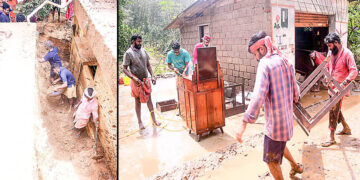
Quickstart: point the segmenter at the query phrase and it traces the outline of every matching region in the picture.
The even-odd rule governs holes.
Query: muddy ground
[[[244,136],[245,142],[241,144],[236,142],[235,134],[241,122],[243,114],[226,118],[225,134],[216,131],[204,137],[200,142],[196,142],[193,135],[189,135],[187,131],[181,129],[184,124],[180,123],[171,123],[170,128],[180,130],[176,132],[171,132],[165,129],[160,129],[150,125],[144,131],[134,132],[137,127],[133,98],[130,97],[130,88],[126,86],[119,86],[119,96],[122,102],[119,106],[120,119],[119,124],[120,131],[119,152],[119,179],[230,179],[271,179],[268,169],[262,158],[264,118],[260,117],[256,124],[249,125]],[[294,137],[288,142],[288,146],[295,159],[305,165],[305,171],[303,175],[298,175],[296,179],[356,179],[360,171],[360,141],[357,137],[360,137],[360,124],[357,112],[360,107],[359,101],[360,97],[358,93],[353,92],[351,96],[345,98],[343,105],[345,117],[353,131],[353,136],[337,136],[338,145],[323,149],[320,145],[322,141],[326,140],[328,133],[327,115],[312,129],[310,136],[306,136],[299,126],[294,122]],[[158,101],[176,98],[175,82],[172,78],[168,79],[159,79],[157,84],[154,88],[152,96],[154,105]],[[312,115],[327,102],[328,96],[326,90],[316,93],[310,93],[302,99],[302,103]],[[174,110],[166,113],[160,113],[156,116],[176,120],[182,120],[175,116]],[[147,107],[143,103],[142,108],[144,124],[150,124]],[[290,169],[289,163],[284,159],[283,164],[283,172],[285,179],[289,179],[288,173]],[[340,124],[338,130],[342,129]]]
[[[106,164],[104,159],[97,160],[93,160],[95,143],[84,131],[79,139],[75,135],[75,131],[71,129],[73,128],[72,117],[73,111],[71,111],[68,102],[57,98],[49,99],[47,95],[50,85],[50,79],[49,75],[50,67],[49,63],[37,63],[36,68],[36,74],[38,93],[39,99],[41,118],[36,124],[35,130],[36,138],[36,149],[38,165],[38,170],[40,179],[78,179],[105,180],[112,179],[111,174]],[[60,49],[60,57],[65,67],[69,65],[69,48],[71,37],[71,26],[61,23],[38,23],[37,29],[40,33],[37,42],[37,58],[42,58],[46,53],[44,46],[44,42],[49,39],[55,41],[55,45]],[[98,153],[103,154],[101,147],[98,147]]]

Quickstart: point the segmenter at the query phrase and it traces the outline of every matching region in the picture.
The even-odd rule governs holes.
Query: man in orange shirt
[[[16,7],[18,3],[17,0],[9,0],[6,2],[10,5],[11,11],[9,13],[10,18],[11,22],[16,22],[16,11],[17,13]]]

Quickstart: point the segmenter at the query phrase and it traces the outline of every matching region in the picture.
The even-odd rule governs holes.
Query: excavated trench
[[[50,76],[50,65],[47,63],[36,63],[36,82],[38,94],[38,100],[40,117],[35,123],[35,150],[37,163],[37,167],[39,179],[98,179],[102,180],[113,179],[109,169],[104,159],[97,160],[91,159],[95,156],[94,148],[95,142],[88,136],[86,132],[83,132],[80,138],[76,137],[73,129],[72,118],[73,111],[70,111],[70,106],[68,102],[59,98],[50,98],[46,95],[51,91]],[[37,53],[36,58],[42,58],[46,53],[44,45],[45,41],[50,40],[59,48],[59,55],[64,66],[69,69],[70,51],[72,32],[72,27],[63,23],[37,23],[38,38],[36,43]],[[98,154],[103,155],[104,153],[102,147],[98,147]]]

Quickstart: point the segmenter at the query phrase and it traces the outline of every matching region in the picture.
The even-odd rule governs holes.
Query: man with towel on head
[[[293,102],[298,102],[300,93],[299,88],[296,83],[295,70],[294,68],[275,46],[274,47],[271,41],[271,37],[267,36],[265,32],[261,31],[252,36],[248,45],[248,50],[255,58],[259,62],[257,70],[253,96],[244,115],[242,124],[240,127],[236,137],[239,142],[242,142],[242,137],[248,123],[254,123],[257,119],[260,111],[260,107],[264,104],[265,108],[265,131],[264,144],[263,161],[266,162],[274,179],[279,180],[283,179],[281,167],[283,156],[290,162],[291,167],[290,176],[292,177],[297,173],[302,173],[304,169],[300,163],[296,163],[290,152],[286,146],[287,141],[289,141],[293,135]]]
[[[98,102],[96,98],[95,97],[95,90],[91,87],[87,87],[89,88],[86,88],[81,99],[75,106],[77,109],[73,115],[74,128],[77,132],[75,136],[80,137],[80,135],[84,130],[92,114],[92,119],[96,126],[98,126]]]

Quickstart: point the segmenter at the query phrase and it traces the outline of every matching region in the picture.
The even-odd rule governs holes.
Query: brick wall
[[[117,113],[116,88],[116,60],[115,58],[105,44],[105,38],[96,29],[88,15],[87,12],[79,1],[74,1],[74,15],[75,13],[74,23],[76,27],[75,35],[72,40],[70,59],[70,69],[78,82],[77,94],[80,98],[86,87],[91,86],[95,88],[97,94],[96,94],[99,104],[99,140],[104,150],[107,163],[115,179],[117,178],[117,156],[116,143],[117,131],[116,127],[117,123],[116,111]],[[91,122],[87,127],[87,131],[90,137],[94,138],[94,127]],[[88,64],[98,66],[94,77],[89,67]],[[82,69],[81,64],[83,64]]]
[[[195,43],[199,43],[199,25],[209,25],[209,34],[212,38],[211,45],[217,47],[217,57],[220,62],[224,76],[224,80],[234,83],[240,83],[242,77],[244,77],[247,91],[253,89],[257,67],[257,62],[247,50],[247,44],[251,35],[260,30],[264,30],[270,37],[272,32],[271,23],[271,4],[278,4],[295,7],[296,12],[316,13],[330,15],[334,18],[330,23],[330,32],[335,31],[339,33],[346,33],[348,14],[347,16],[348,2],[344,0],[317,1],[305,0],[259,0],[255,1],[251,0],[220,0],[203,12],[204,15],[193,20],[184,22],[180,29],[181,35],[181,42],[182,48],[186,49],[192,56]],[[347,40],[347,33],[342,37],[342,41],[346,46]]]
[[[193,54],[194,45],[199,41],[199,25],[205,24],[209,25],[209,34],[212,38],[211,45],[217,47],[217,58],[220,62],[224,77],[224,80],[233,83],[240,83],[243,76],[245,79],[245,86],[247,90],[253,89],[256,71],[258,63],[248,51],[247,46],[250,36],[262,29],[269,34],[271,33],[270,24],[270,17],[269,5],[266,0],[253,1],[251,0],[223,0],[225,1],[220,1],[204,11],[204,16],[187,23],[180,29],[181,35],[181,42],[182,48],[188,50],[191,55]]]

